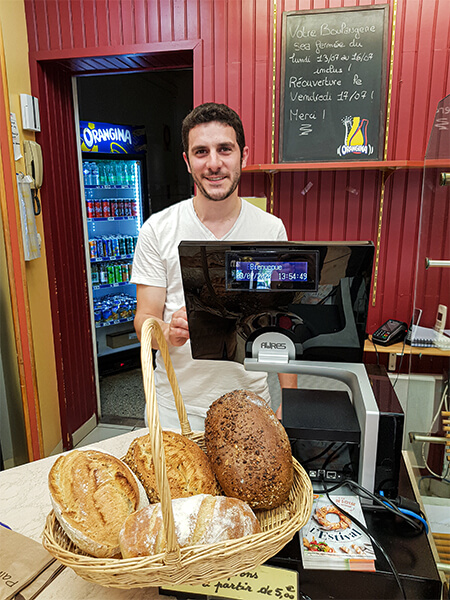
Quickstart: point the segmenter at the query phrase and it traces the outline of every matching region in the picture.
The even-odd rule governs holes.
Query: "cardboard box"
[[[134,329],[132,330],[126,330],[128,331],[112,334],[106,334],[106,343],[109,347],[114,348],[119,348],[125,346],[136,344],[138,343],[137,335]]]

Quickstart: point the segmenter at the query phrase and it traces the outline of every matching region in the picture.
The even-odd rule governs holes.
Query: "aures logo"
[[[262,341],[260,345],[260,347],[266,349],[270,349],[283,350],[287,348],[287,347],[286,343],[276,342],[266,342]]]

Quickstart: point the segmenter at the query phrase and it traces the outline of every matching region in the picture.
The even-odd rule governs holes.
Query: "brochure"
[[[375,571],[375,554],[370,538],[348,517],[341,512],[333,505],[325,494],[315,494],[311,516],[308,522],[300,532],[300,543],[303,565],[304,569]],[[359,497],[350,494],[331,496],[334,503],[365,526],[366,524]]]

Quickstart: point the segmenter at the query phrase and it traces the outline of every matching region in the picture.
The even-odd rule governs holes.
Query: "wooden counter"
[[[411,346],[403,343],[399,343],[388,346],[374,345],[370,338],[365,342],[364,349],[365,352],[373,352],[393,354],[399,355],[403,354],[424,355],[430,355],[444,357],[450,357],[450,350],[442,350],[436,347],[425,347]]]

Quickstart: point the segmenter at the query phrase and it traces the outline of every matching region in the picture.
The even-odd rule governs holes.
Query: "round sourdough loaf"
[[[213,469],[225,495],[239,498],[247,503],[254,509],[269,509],[278,507],[287,500],[293,481],[293,464],[290,443],[284,428],[264,399],[252,392],[244,390],[236,390],[222,396],[211,404],[205,420],[205,444]]]
[[[127,517],[135,511],[149,505],[143,487],[125,463],[110,454],[94,450],[74,450],[59,457],[50,470],[48,480],[50,495],[56,518],[67,535],[81,550],[96,557],[102,558],[120,555],[118,535]]]
[[[205,453],[196,443],[177,433],[164,430],[162,433],[167,475],[172,498],[188,497],[197,494],[208,494],[215,495],[219,494],[219,488],[209,460]],[[158,503],[160,499],[156,484],[150,438],[149,433],[133,440],[124,459],[126,463],[139,479],[143,486],[151,503]]]
[[[178,543],[181,548],[201,544],[212,544],[261,532],[259,522],[250,507],[239,499],[201,494],[191,497],[174,499],[172,503],[175,527],[175,532]],[[143,509],[128,517],[119,535],[120,545],[123,558],[128,558],[158,554],[165,551],[166,542],[160,502]]]

